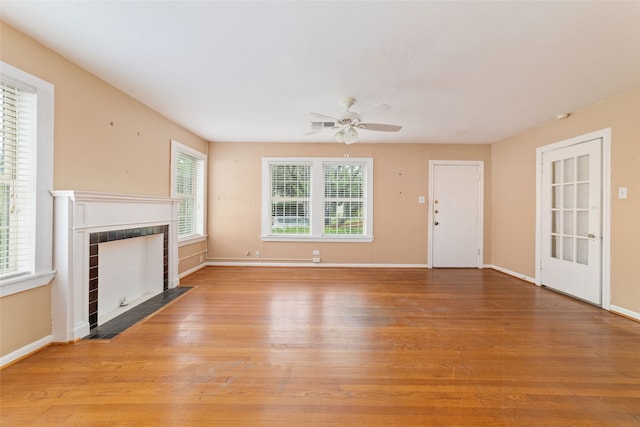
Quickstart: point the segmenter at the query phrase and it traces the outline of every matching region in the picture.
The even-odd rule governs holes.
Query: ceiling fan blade
[[[396,125],[387,124],[371,123],[360,123],[356,126],[361,129],[377,131],[396,132],[402,129],[402,126]]]
[[[310,115],[312,115],[321,119],[328,120],[335,122],[337,122],[340,120],[334,117],[321,114],[312,112],[307,113]]]
[[[356,115],[352,120],[361,120],[363,116],[368,115],[366,116],[370,115],[379,114],[385,112],[391,109],[392,108],[388,105],[383,103],[381,103],[372,106],[361,112]]]

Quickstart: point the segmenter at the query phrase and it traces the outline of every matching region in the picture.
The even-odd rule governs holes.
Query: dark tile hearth
[[[177,287],[165,291],[132,308],[124,313],[105,323],[92,329],[89,335],[84,339],[110,339],[114,337],[139,321],[144,319],[181,295],[193,288],[190,287]]]

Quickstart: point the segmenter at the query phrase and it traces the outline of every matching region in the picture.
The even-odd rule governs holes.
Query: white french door
[[[602,193],[602,137],[586,140],[564,147],[542,152],[541,215],[540,284],[560,291],[597,305],[602,305]]]
[[[482,231],[483,181],[483,163],[479,161],[430,161],[430,176],[429,219],[430,223],[429,244],[429,266],[434,267],[465,267],[482,268],[482,247],[483,235]]]

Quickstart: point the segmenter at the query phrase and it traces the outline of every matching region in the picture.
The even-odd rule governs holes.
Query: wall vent
[[[333,128],[336,126],[336,122],[316,121],[311,121],[310,124],[310,130],[312,131],[325,130],[323,129]]]

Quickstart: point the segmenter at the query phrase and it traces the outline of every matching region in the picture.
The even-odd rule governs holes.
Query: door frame
[[[602,259],[601,272],[601,300],[603,309],[610,310],[610,286],[611,244],[611,128],[603,129],[536,148],[536,206],[535,265],[535,284],[541,287],[542,247],[542,168],[543,154],[552,151],[595,139],[602,139],[602,151],[601,155],[602,169],[602,191],[601,196],[602,204],[601,208],[602,250],[601,255]]]
[[[429,160],[428,189],[428,251],[427,268],[433,268],[433,243],[432,238],[433,234],[434,220],[433,214],[434,208],[433,196],[434,188],[434,182],[433,178],[434,172],[434,166],[440,165],[467,166],[478,166],[479,170],[479,184],[478,205],[479,223],[477,241],[479,251],[478,258],[478,269],[482,269],[484,265],[483,249],[484,243],[484,239],[483,235],[484,229],[484,161],[462,160]]]

